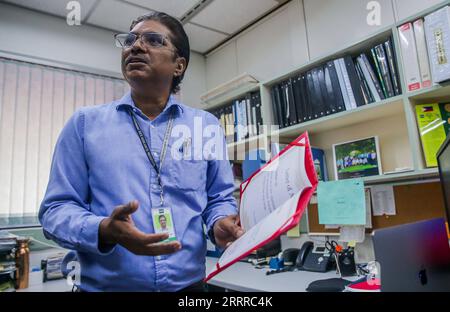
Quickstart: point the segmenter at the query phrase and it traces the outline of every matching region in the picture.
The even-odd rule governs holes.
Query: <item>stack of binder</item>
[[[403,59],[406,84],[408,91],[415,91],[450,80],[450,6],[446,6],[438,10],[414,21],[406,23],[398,27],[401,51]]]
[[[263,118],[262,116],[260,91],[252,92],[246,94],[242,97],[231,102],[221,107],[209,110],[209,112],[216,116],[219,120],[224,130],[227,143],[239,142],[250,137],[256,136],[262,133]]]
[[[397,66],[391,38],[354,57],[348,55],[338,59],[328,61],[308,71],[289,78],[271,87],[271,97],[275,124],[283,128],[343,111],[349,110],[401,94],[401,89]]]

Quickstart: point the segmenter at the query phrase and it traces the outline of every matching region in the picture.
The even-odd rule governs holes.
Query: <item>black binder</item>
[[[311,70],[311,78],[308,77],[308,82],[311,98],[311,102],[314,114],[314,119],[319,118],[325,116],[324,106],[323,101],[318,74],[318,70],[319,69],[315,68]],[[310,83],[311,80],[311,85]]]
[[[278,102],[277,95],[276,95],[278,92],[278,85],[274,85],[271,89],[272,110],[273,114],[273,121],[275,125],[280,125],[280,122],[278,108]]]
[[[282,102],[282,89],[281,84],[278,84],[274,86],[275,92],[275,102],[277,115],[278,117],[277,118],[278,124],[280,128],[284,128],[284,122],[283,118],[284,114],[283,109],[284,104]]]
[[[289,90],[288,81],[284,81],[282,84],[283,88],[282,90],[282,94],[283,102],[282,100],[283,105],[284,115],[283,114],[284,123],[284,127],[288,127],[290,126],[290,122],[291,114],[289,102]]]
[[[322,110],[323,110],[325,115],[329,115],[335,113],[336,111],[334,104],[334,100],[332,94],[332,89],[328,90],[327,83],[326,78],[327,80],[326,73],[326,67],[322,66],[320,66],[316,69],[318,69],[318,76],[320,87],[320,92],[323,103],[321,104],[323,105]],[[328,86],[331,87],[331,85]]]
[[[306,73],[306,92],[308,95],[308,109],[310,112],[310,116],[311,116],[310,120],[315,119],[319,117],[319,115],[317,111],[317,106],[315,102],[314,87],[314,83],[312,74],[311,70]]]
[[[347,71],[350,81],[352,90],[358,107],[364,105],[365,105],[365,103],[360,86],[360,82],[358,78],[353,60],[351,56],[345,56],[344,59]]]
[[[298,121],[295,101],[293,87],[293,80],[291,77],[290,79],[286,81],[287,92],[288,98],[287,96],[289,108],[289,125],[291,126],[297,124]]]
[[[296,107],[297,117],[297,123],[301,123],[305,121],[306,121],[305,114],[303,99],[301,92],[301,75],[297,75],[299,76],[294,76],[292,79],[292,84],[294,95],[294,99]]]
[[[262,106],[261,101],[260,93],[259,92],[255,92],[254,101],[254,105],[256,117],[256,127],[257,133],[258,135],[262,133],[262,129],[263,121],[261,106]]]
[[[345,111],[345,105],[341,90],[340,88],[339,81],[337,73],[335,66],[334,61],[330,61],[326,64],[327,70],[328,68],[327,73],[329,74],[329,78],[331,83],[331,88],[333,92],[334,107],[335,107],[336,112]],[[329,88],[327,85],[327,89]]]
[[[400,95],[401,93],[401,86],[399,82],[398,70],[396,62],[395,54],[394,47],[393,49],[391,38],[384,43],[384,46],[389,66],[389,69],[390,75],[392,82],[395,96],[396,95]]]
[[[355,67],[358,77],[360,81],[361,88],[365,101],[366,105],[367,104],[374,102],[374,100],[370,91],[370,89],[365,79],[362,71],[358,62],[356,60],[355,62]]]

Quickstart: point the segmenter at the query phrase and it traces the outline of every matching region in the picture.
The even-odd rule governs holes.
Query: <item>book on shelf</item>
[[[270,87],[274,123],[283,128],[340,112],[347,111],[375,102],[401,94],[401,89],[399,81],[397,64],[391,38],[390,37],[355,55],[345,55],[339,58],[328,60],[304,72],[295,74]]]
[[[426,16],[424,24],[426,41],[428,49],[428,51],[433,83],[440,83],[450,79],[450,6],[446,6],[441,9],[434,12]]]
[[[376,67],[379,75],[385,97],[387,98],[395,96],[393,85],[391,78],[387,57],[383,44],[380,44],[372,48],[372,54],[374,58],[374,63],[378,64]]]
[[[422,145],[423,155],[424,153],[425,162],[427,167],[437,167],[437,160],[436,155],[440,147],[444,141],[450,129],[450,103],[432,103],[430,104],[419,104],[415,106],[417,124]]]
[[[209,112],[213,114],[219,121],[224,130],[226,141],[228,143],[238,142],[254,136],[256,136],[262,133],[262,128],[263,122],[261,100],[259,91],[257,92],[250,92],[235,100],[217,108],[210,109]]]

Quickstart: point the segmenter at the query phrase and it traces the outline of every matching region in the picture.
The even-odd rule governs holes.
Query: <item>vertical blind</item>
[[[124,80],[102,76],[0,58],[0,217],[3,221],[15,218],[19,220],[28,217],[36,216],[48,182],[51,160],[55,144],[64,124],[77,109],[84,106],[106,103],[122,97],[124,92],[128,91],[128,86]]]

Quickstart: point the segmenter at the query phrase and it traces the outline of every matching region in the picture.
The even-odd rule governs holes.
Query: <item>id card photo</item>
[[[163,241],[164,242],[172,241],[176,240],[175,230],[174,227],[173,220],[170,208],[163,207],[159,208],[152,209],[152,216],[155,233],[169,233],[169,238]]]

